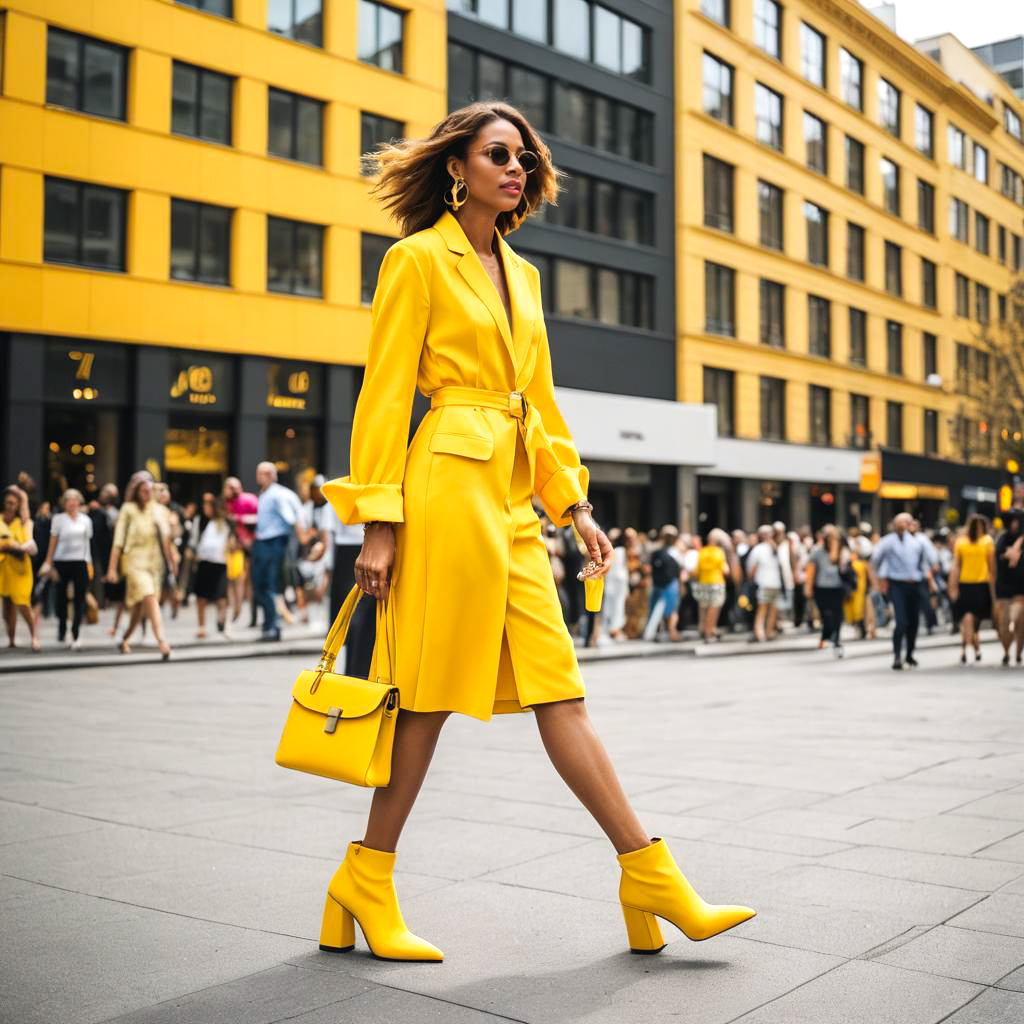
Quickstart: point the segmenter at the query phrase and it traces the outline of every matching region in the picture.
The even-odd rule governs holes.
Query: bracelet
[[[564,515],[570,515],[578,510],[585,510],[592,511],[594,506],[588,501],[585,499],[575,503],[567,508],[563,514]]]

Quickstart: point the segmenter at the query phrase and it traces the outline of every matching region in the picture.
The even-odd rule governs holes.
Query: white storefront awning
[[[719,438],[715,445],[716,459],[714,466],[700,471],[705,475],[792,482],[829,483],[859,483],[863,451],[803,445]]]
[[[555,388],[556,400],[582,458],[625,462],[699,467],[714,465],[717,445],[716,411],[713,405],[702,405],[565,388]]]

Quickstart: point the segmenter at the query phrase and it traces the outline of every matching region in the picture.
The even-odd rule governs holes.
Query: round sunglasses
[[[502,167],[508,164],[511,158],[512,154],[509,148],[502,144],[497,144],[484,149],[473,151],[482,153],[490,158],[494,165]],[[528,150],[522,150],[516,158],[524,172],[528,174],[537,169],[540,161],[536,154]]]

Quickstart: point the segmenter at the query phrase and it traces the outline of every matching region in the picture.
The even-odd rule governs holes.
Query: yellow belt
[[[507,392],[453,385],[440,388],[431,393],[431,409],[449,405],[460,405],[492,408],[507,412],[510,416],[524,422],[529,411],[529,404],[525,396],[519,391]]]

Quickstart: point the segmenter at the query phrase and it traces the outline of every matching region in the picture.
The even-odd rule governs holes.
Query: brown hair
[[[153,483],[153,476],[146,470],[141,470],[133,474],[128,483],[125,489],[124,498],[124,503],[133,502],[141,509],[146,505],[138,499],[138,490],[140,485],[144,482],[148,482]]]
[[[968,537],[971,543],[975,543],[979,540],[981,536],[988,533],[988,519],[984,516],[979,514],[975,514],[970,517],[967,526]]]
[[[516,209],[498,214],[496,225],[503,237],[514,230],[546,201],[553,203],[558,196],[560,179],[565,176],[552,163],[550,150],[523,114],[510,104],[498,101],[480,101],[455,110],[435,126],[428,137],[383,144],[364,158],[376,172],[371,194],[379,198],[399,226],[403,237],[433,225],[447,207],[443,199],[455,181],[446,168],[447,157],[453,155],[465,160],[469,143],[483,127],[496,120],[507,120],[519,130],[526,148],[537,154],[539,166],[526,177],[522,195]]]

